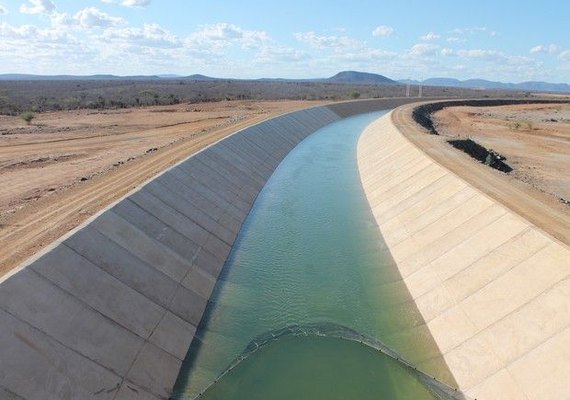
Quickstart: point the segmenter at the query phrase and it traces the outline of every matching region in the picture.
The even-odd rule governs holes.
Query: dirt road
[[[559,201],[570,200],[570,104],[523,105],[492,107],[449,107],[434,114],[435,122],[440,135],[453,138],[471,138],[485,147],[495,150],[507,157],[507,163],[513,168],[512,175],[519,180],[538,190],[551,195]]]
[[[235,101],[95,112],[87,110],[39,114],[29,127],[16,117],[0,116],[0,238],[0,276],[4,275],[25,260],[108,205],[120,198],[139,185],[177,162],[235,131],[282,113],[323,103],[300,101],[271,102]]]
[[[441,136],[427,134],[411,117],[411,109],[415,106],[411,105],[394,110],[393,120],[408,139],[436,161],[490,197],[509,208],[560,242],[570,245],[570,207],[562,202],[558,196],[567,196],[570,179],[570,133],[563,124],[568,125],[563,116],[568,112],[568,105],[542,105],[490,107],[461,107],[445,109],[436,114],[437,129]],[[459,136],[470,137],[476,141],[505,155],[514,168],[514,173],[504,174],[478,162],[447,143],[451,136],[455,137]],[[511,129],[508,125],[520,120],[530,122],[532,129]],[[542,129],[543,124],[555,123],[546,119],[558,119],[563,122],[556,128]],[[535,171],[539,171],[535,176],[530,175]],[[524,176],[533,182],[529,184]]]

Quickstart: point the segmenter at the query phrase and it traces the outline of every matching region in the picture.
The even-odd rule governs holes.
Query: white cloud
[[[373,30],[372,35],[376,37],[387,37],[391,36],[394,32],[394,30],[391,26],[380,25]]]
[[[8,11],[4,6],[0,5],[0,15],[4,15],[8,13]]]
[[[143,8],[149,6],[151,2],[151,0],[100,0],[104,3],[111,4],[118,4],[122,5],[126,7],[132,7]]]
[[[28,0],[28,4],[22,4],[20,8],[20,12],[27,14],[50,14],[54,12],[56,8],[54,3],[50,0]]]
[[[547,45],[540,45],[533,47],[530,49],[530,53],[534,54],[538,53],[555,54],[559,53],[561,49],[558,45],[554,44],[551,44]]]
[[[0,23],[0,35],[5,39],[14,39],[27,38],[31,37],[36,34],[38,30],[35,26],[27,25],[23,25],[16,27],[10,25],[4,22]]]
[[[419,38],[424,41],[432,41],[437,40],[441,38],[441,36],[433,32],[430,32],[425,35],[424,35]]]
[[[94,7],[90,7],[82,10],[77,13],[73,18],[80,26],[87,29],[99,27],[102,28],[113,27],[121,25],[126,24],[125,20],[119,17],[115,17],[105,13]]]
[[[255,59],[255,63],[263,63],[286,62],[300,62],[308,60],[310,58],[307,53],[294,48],[274,46],[267,46],[261,50]]]
[[[503,53],[495,50],[475,49],[471,49],[467,50],[464,49],[456,51],[458,55],[463,58],[477,59],[490,60],[496,60],[503,57]]]
[[[565,50],[559,54],[559,58],[565,61],[570,61],[570,50]]]
[[[77,22],[74,18],[74,17],[66,13],[60,13],[54,12],[54,13],[50,15],[50,17],[51,23],[54,28],[63,29],[77,25]]]
[[[531,58],[522,56],[505,54],[504,52],[495,50],[477,49],[461,49],[456,52],[459,57],[474,60],[479,60],[498,65],[504,68],[508,66],[517,67],[537,67],[542,64]]]
[[[437,45],[421,43],[422,44],[416,44],[408,51],[408,55],[412,57],[427,57],[436,55],[439,48]]]
[[[124,6],[131,7],[146,7],[151,4],[151,0],[124,0],[120,3]]]
[[[316,49],[331,49],[335,51],[345,51],[348,49],[356,49],[364,47],[363,43],[355,39],[353,39],[347,36],[329,36],[319,35],[311,31],[309,32],[300,32],[294,34],[295,38],[299,41],[307,44]]]
[[[6,41],[16,41],[21,40],[40,45],[47,43],[69,43],[73,41],[69,34],[59,29],[41,29],[32,25],[13,26],[6,23],[0,23],[0,36]]]
[[[121,43],[128,46],[133,45],[146,47],[161,48],[165,49],[172,48],[178,48],[182,46],[182,43],[180,39],[170,32],[164,29],[157,24],[144,24],[142,28],[129,27],[121,29],[114,28],[108,29],[104,32],[103,37],[106,40],[117,43]]]
[[[485,35],[491,37],[495,37],[499,35],[499,33],[490,29],[486,27],[468,27],[464,28],[456,28],[448,32],[449,36],[445,39],[449,42],[457,43],[461,43],[466,42],[469,36],[480,35]]]
[[[452,37],[448,37],[446,40],[451,43],[462,43],[466,42],[466,39],[454,36],[450,36]]]
[[[457,28],[452,30],[451,33],[457,36],[458,35],[472,34],[485,32],[489,31],[487,27],[469,27],[465,28]]]
[[[441,50],[441,54],[444,56],[453,56],[455,55],[455,51],[452,49],[448,48],[444,48]]]
[[[218,52],[225,48],[236,44],[240,46],[244,49],[259,49],[269,45],[273,41],[265,31],[259,31],[247,30],[233,24],[225,23],[219,23],[215,24],[202,26],[199,31],[194,32],[185,39],[185,43],[187,47],[195,50],[213,52]]]
[[[216,23],[218,24],[203,26],[202,29],[194,34],[197,38],[207,41],[226,41],[238,39],[242,38],[244,34],[242,29],[235,25],[227,23]]]

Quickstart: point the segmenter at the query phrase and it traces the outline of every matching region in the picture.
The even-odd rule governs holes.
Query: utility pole
[[[408,78],[408,81],[406,85],[406,97],[410,97],[410,78]]]
[[[423,81],[420,80],[419,87],[418,98],[421,98],[422,96],[422,87]]]

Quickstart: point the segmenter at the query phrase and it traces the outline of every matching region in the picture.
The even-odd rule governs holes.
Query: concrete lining
[[[244,129],[188,158],[139,188],[19,267],[15,272],[0,283],[0,398],[40,400],[61,399],[129,399],[152,400],[168,398],[178,375],[180,367],[232,245],[259,192],[284,157],[302,140],[320,128],[342,118],[366,112],[392,108],[415,99],[376,99],[335,104],[293,112]]]
[[[408,140],[389,114],[373,123],[365,131],[358,142],[358,162],[363,186],[377,223],[410,292],[461,390],[469,396],[478,399],[515,399],[544,400],[568,398],[570,393],[567,383],[570,371],[570,250],[568,246],[545,233],[530,222],[486,195],[439,164]]]

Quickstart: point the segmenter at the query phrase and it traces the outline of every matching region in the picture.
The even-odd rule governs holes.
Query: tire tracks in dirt
[[[0,276],[5,275],[25,260],[38,252],[106,207],[124,196],[138,186],[170,167],[202,149],[234,132],[285,112],[282,110],[271,114],[257,115],[206,133],[198,137],[186,138],[132,161],[64,191],[41,199],[17,211],[13,215],[9,216],[0,228]]]

